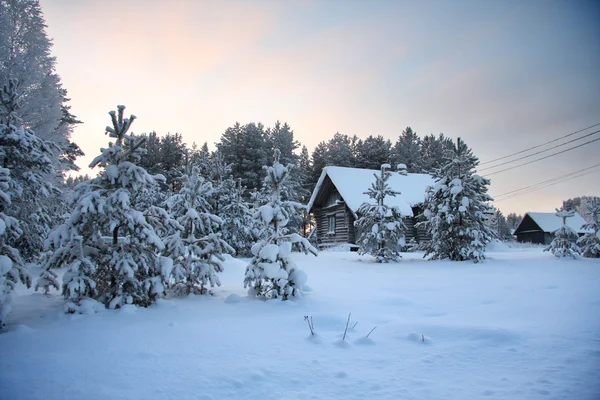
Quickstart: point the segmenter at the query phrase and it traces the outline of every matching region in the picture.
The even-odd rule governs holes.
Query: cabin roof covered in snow
[[[557,216],[556,213],[528,212],[527,215],[545,232],[553,233],[562,227],[562,218]],[[586,222],[576,211],[573,217],[569,217],[566,221],[568,226],[577,233],[586,233],[586,230],[582,229],[582,227]],[[517,226],[517,231],[519,230]]]
[[[363,203],[375,201],[365,193],[375,181],[375,174],[380,175],[380,170],[365,169],[331,166],[327,166],[323,170],[308,204],[308,209],[311,210],[326,177],[328,176],[339,192],[341,197],[351,211],[356,215],[357,210]],[[426,188],[435,182],[430,175],[410,173],[406,175],[402,175],[395,171],[391,171],[391,176],[387,182],[390,187],[401,194],[394,197],[388,195],[385,199],[385,204],[391,206],[398,206],[402,215],[412,216],[412,207],[424,201]]]

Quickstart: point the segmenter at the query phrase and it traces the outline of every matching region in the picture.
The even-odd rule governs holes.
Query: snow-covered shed
[[[357,236],[353,222],[358,218],[357,212],[362,203],[374,201],[365,193],[375,180],[374,174],[380,174],[379,170],[362,169],[332,166],[328,166],[324,168],[308,204],[308,210],[315,217],[317,241],[321,246],[325,246],[346,243],[355,243]],[[433,179],[429,174],[402,173],[394,171],[387,183],[393,190],[402,193],[394,197],[385,197],[385,204],[392,206],[398,206],[401,212],[405,217],[405,223],[407,227],[407,241],[414,238],[418,241],[427,240],[426,232],[415,228],[415,217],[422,212],[421,205],[424,201],[426,187],[433,184]]]
[[[554,233],[561,228],[563,222],[561,217],[559,217],[554,213],[528,212],[526,213],[514,232],[518,242],[524,242],[542,244],[550,244],[554,237]],[[587,222],[576,212],[574,216],[566,219],[567,225],[581,237],[586,231],[581,227]]]

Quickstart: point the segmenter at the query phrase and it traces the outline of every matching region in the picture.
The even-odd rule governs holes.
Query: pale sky
[[[379,134],[394,141],[407,125],[422,136],[431,133],[463,138],[482,162],[513,153],[600,122],[600,1],[425,0],[393,1],[313,1],[41,0],[59,73],[71,99],[72,112],[85,123],[76,128],[73,139],[87,154],[77,163],[84,168],[108,142],[103,129],[109,122],[108,111],[123,103],[138,118],[133,125],[133,132],[181,133],[188,144],[208,142],[212,149],[226,128],[236,123],[260,122],[270,127],[278,120],[289,123],[297,139],[312,151],[318,142],[331,138],[335,132],[362,137]],[[544,181],[600,163],[600,141],[552,158],[492,176],[491,195],[497,195]],[[584,195],[600,195],[600,168],[591,174],[527,194],[495,203],[503,212],[552,211],[566,198]]]

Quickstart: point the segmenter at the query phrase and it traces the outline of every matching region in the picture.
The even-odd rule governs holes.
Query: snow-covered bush
[[[405,245],[405,227],[399,208],[384,204],[385,196],[395,196],[400,193],[392,190],[386,182],[391,176],[389,164],[383,164],[380,175],[374,174],[375,181],[365,194],[375,201],[375,204],[369,203],[363,203],[358,210],[360,217],[355,223],[360,235],[357,241],[360,254],[372,254],[378,262],[396,261],[400,257],[400,252]]]
[[[493,200],[487,193],[490,181],[474,173],[475,168],[479,162],[464,142],[459,138],[446,155],[447,164],[432,173],[436,181],[427,191],[424,206],[425,221],[417,225],[425,227],[431,236],[431,240],[423,245],[426,251],[425,256],[431,255],[431,259],[448,259],[456,261],[472,260],[476,262],[485,259],[485,248],[493,236],[486,222],[486,216],[492,212],[487,202]]]
[[[587,204],[588,213],[587,214],[591,222],[583,225],[582,228],[588,231],[580,238],[577,243],[583,256],[589,258],[600,258],[600,202],[594,198],[593,202]]]
[[[36,287],[48,291],[50,286],[59,287],[53,268],[67,267],[62,284],[62,293],[68,301],[65,311],[74,312],[79,310],[79,305],[88,298],[98,300],[109,308],[118,308],[125,304],[148,306],[164,293],[166,283],[170,276],[170,262],[158,255],[165,247],[156,229],[166,230],[166,226],[174,224],[164,209],[154,206],[142,210],[135,207],[137,197],[145,193],[144,189],[157,184],[157,180],[163,180],[163,176],[150,176],[144,168],[136,165],[143,150],[141,146],[146,137],[134,137],[127,134],[135,116],[123,118],[125,106],[118,106],[118,114],[111,110],[112,127],[106,127],[106,133],[116,141],[110,142],[108,148],[101,149],[101,154],[91,162],[90,168],[100,167],[101,171],[96,178],[78,185],[75,189],[71,213],[67,221],[52,232],[47,239],[47,248],[51,253]]]
[[[213,193],[212,184],[199,175],[200,169],[195,166],[191,172],[184,177],[182,189],[166,201],[173,217],[177,219],[179,226],[166,240],[166,254],[174,260],[172,275],[175,282],[174,286],[177,292],[192,293],[206,293],[206,287],[220,286],[220,281],[216,273],[222,272],[223,253],[234,253],[233,249],[221,237],[219,231],[223,221],[211,212],[209,199]]]
[[[289,175],[289,170],[279,162],[280,152],[276,148],[273,166],[265,167],[267,174],[265,181],[265,186],[270,188],[269,201],[258,209],[254,216],[259,223],[263,225],[264,238],[252,246],[253,257],[245,272],[244,287],[249,288],[249,294],[265,298],[280,298],[284,300],[300,295],[307,280],[306,274],[298,268],[291,259],[292,244],[296,244],[303,252],[317,255],[317,251],[306,239],[295,233],[285,235],[284,230],[289,220],[290,212],[297,210],[295,206],[281,200],[281,190],[282,186]]]
[[[566,219],[574,216],[574,210],[567,210],[564,206],[559,209],[556,209],[556,216],[562,218],[563,224],[555,233],[555,237],[549,246],[544,249],[544,251],[548,251],[557,257],[569,257],[577,258],[580,252],[576,243],[578,238],[577,233],[572,228],[567,225]]]

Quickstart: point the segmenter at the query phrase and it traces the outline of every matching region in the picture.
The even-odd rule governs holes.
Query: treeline
[[[306,146],[297,141],[289,124],[278,121],[271,128],[259,123],[235,124],[225,130],[211,152],[207,141],[199,147],[196,143],[189,145],[183,142],[183,136],[177,133],[160,136],[155,132],[143,135],[147,137],[144,146],[145,154],[141,156],[140,164],[152,174],[163,174],[166,178],[165,191],[177,192],[178,182],[189,165],[199,165],[203,174],[215,182],[224,178],[226,168],[234,179],[241,179],[243,185],[248,191],[248,196],[260,189],[263,165],[268,164],[275,148],[280,149],[282,165],[292,165],[290,180],[294,181],[299,196],[294,200],[306,199],[312,191],[324,167],[330,165],[377,170],[382,164],[389,163],[393,165],[405,164],[410,173],[430,173],[442,166],[445,152],[453,147],[452,139],[441,134],[437,135],[431,134],[421,138],[409,126],[401,132],[395,143],[380,136],[370,136],[364,139],[335,132],[331,140],[319,142],[311,155]],[[71,178],[69,182],[70,186],[86,178]]]

